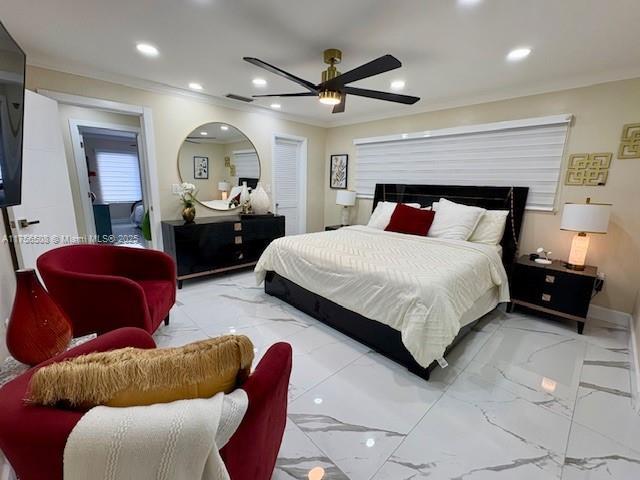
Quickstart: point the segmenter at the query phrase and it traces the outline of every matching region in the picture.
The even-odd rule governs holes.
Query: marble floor
[[[341,480],[462,479],[469,480],[502,479],[640,479],[640,416],[632,410],[627,328],[590,319],[582,336],[575,334],[575,324],[557,322],[520,313],[507,314],[499,310],[489,313],[448,357],[449,367],[435,371],[428,383],[398,365],[263,292],[250,271],[206,280],[185,282],[168,327],[162,327],[155,336],[159,346],[179,345],[195,340],[227,333],[247,334],[256,345],[257,362],[271,344],[278,341],[290,342],[294,350],[293,371],[290,384],[288,422],[273,480],[310,479]]]

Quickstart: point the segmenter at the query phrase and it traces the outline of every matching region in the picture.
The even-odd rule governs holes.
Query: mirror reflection
[[[182,144],[178,156],[178,170],[181,181],[194,184],[197,189],[197,201],[204,206],[217,210],[229,210],[237,208],[237,199],[242,189],[243,181],[250,188],[255,188],[260,178],[260,165],[257,152],[251,141],[238,129],[228,124],[215,122],[202,125],[191,132]]]

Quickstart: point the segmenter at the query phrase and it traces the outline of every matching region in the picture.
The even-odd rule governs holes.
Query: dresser
[[[582,334],[590,302],[594,295],[602,289],[603,281],[597,277],[597,268],[593,266],[587,266],[581,271],[567,269],[564,262],[555,260],[549,265],[539,264],[525,256],[521,256],[515,264],[511,284],[511,297],[512,305],[518,305],[568,319],[576,321],[578,333]]]
[[[194,222],[187,224],[183,220],[162,221],[164,250],[176,260],[178,288],[182,287],[183,281],[192,278],[254,266],[264,250],[274,239],[284,236],[285,230],[285,216],[234,215],[197,218]]]

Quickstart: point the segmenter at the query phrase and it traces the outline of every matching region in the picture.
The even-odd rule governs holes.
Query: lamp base
[[[575,265],[567,262],[565,265],[565,268],[572,270],[579,271],[583,271],[585,270],[585,266],[583,265]]]
[[[347,226],[349,223],[349,207],[345,206],[343,206],[343,209],[341,215],[341,226]]]

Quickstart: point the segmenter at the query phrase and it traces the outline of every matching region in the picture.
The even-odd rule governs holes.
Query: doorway
[[[274,208],[274,212],[285,216],[285,235],[293,235],[306,233],[307,179],[307,138],[288,135],[275,134],[273,138],[272,159],[272,185]]]
[[[88,196],[91,201],[91,207],[87,213],[87,218],[95,230],[96,242],[133,246],[147,246],[142,230],[147,205],[144,200],[143,185],[141,174],[138,138],[138,130],[131,127],[124,127],[117,129],[82,125],[77,121],[79,148],[73,148],[83,153],[87,174],[85,178],[79,177],[79,182],[87,181]]]

